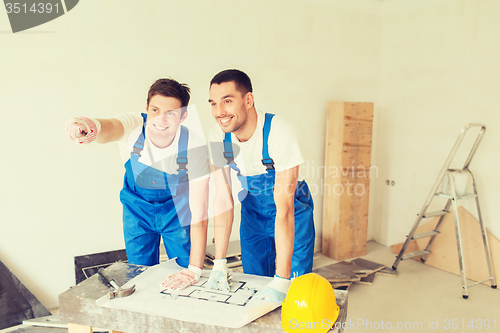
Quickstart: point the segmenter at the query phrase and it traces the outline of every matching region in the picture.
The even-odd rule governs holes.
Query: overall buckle
[[[141,157],[141,153],[143,149],[143,147],[140,148],[134,145],[133,147],[132,154],[134,154],[140,157]]]
[[[270,159],[262,159],[262,162],[263,164],[266,168],[266,170],[272,170],[276,169],[274,167],[274,162],[272,158],[268,158]]]
[[[177,160],[177,164],[179,165],[179,169],[177,171],[183,170],[187,170],[186,165],[187,167],[188,162],[188,158],[186,157],[178,157]]]
[[[233,152],[223,152],[224,158],[227,160],[228,164],[232,163],[234,160],[234,156]]]

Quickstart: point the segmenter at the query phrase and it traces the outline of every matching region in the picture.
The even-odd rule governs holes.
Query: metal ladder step
[[[449,211],[444,210],[440,210],[438,211],[437,211],[426,213],[423,216],[423,218],[430,218],[432,217],[445,215],[449,213]]]
[[[471,193],[467,193],[463,195],[458,195],[456,196],[457,200],[468,199],[477,197],[477,194]],[[439,197],[443,197],[448,199],[452,199],[455,198],[451,195],[443,193],[439,192],[441,193],[436,193],[435,196]]]
[[[430,252],[432,251],[421,250],[413,252],[405,254],[400,258],[403,260],[409,259],[424,255],[432,253]]]
[[[424,232],[416,234],[414,234],[412,238],[413,240],[422,238],[434,236],[438,234],[440,234],[440,232],[435,230],[431,230],[431,231]]]

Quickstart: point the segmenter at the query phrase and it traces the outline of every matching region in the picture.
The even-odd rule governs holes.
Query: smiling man
[[[212,288],[225,290],[229,288],[231,277],[228,271],[225,258],[234,217],[233,198],[231,193],[230,170],[235,170],[243,188],[238,196],[241,203],[241,214],[240,237],[242,260],[244,273],[274,277],[270,283],[257,297],[273,302],[281,302],[285,297],[292,277],[311,272],[312,268],[315,236],[312,199],[306,183],[298,180],[299,166],[303,161],[299,146],[293,132],[284,120],[273,114],[256,111],[250,78],[244,73],[235,69],[223,71],[214,76],[210,84],[209,99],[212,109],[212,114],[218,125],[211,129],[209,136],[213,173],[216,189],[214,201],[214,229],[216,251],[214,265],[208,283]]]
[[[125,165],[124,185],[120,193],[120,199],[123,205],[123,225],[126,250],[129,263],[141,265],[154,265],[159,263],[159,248],[161,236],[169,259],[177,256],[177,262],[180,266],[188,268],[169,278],[163,283],[167,287],[180,289],[198,281],[201,272],[206,248],[209,168],[208,155],[205,142],[183,125],[188,115],[187,106],[190,99],[190,90],[188,86],[171,79],[159,79],[149,89],[145,113],[134,113],[120,114],[112,118],[104,119],[93,119],[82,117],[71,119],[65,126],[66,134],[77,143],[86,144],[95,141],[99,143],[117,142]]]

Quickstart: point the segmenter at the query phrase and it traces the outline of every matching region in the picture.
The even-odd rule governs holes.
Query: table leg
[[[93,331],[92,327],[74,324],[69,323],[68,326],[68,332],[71,333],[93,333]]]

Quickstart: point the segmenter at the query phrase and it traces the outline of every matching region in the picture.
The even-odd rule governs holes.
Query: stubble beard
[[[238,123],[235,123],[232,128],[221,128],[224,133],[234,133],[243,128],[245,124],[246,126],[247,116],[245,113],[245,118],[240,121],[242,122]],[[234,118],[233,119],[234,121]]]

